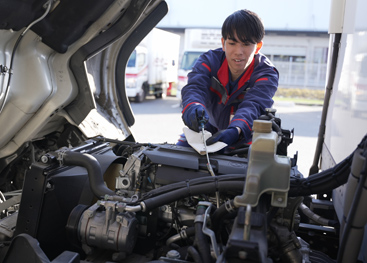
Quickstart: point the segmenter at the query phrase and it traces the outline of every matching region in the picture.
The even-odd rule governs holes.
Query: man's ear
[[[262,48],[263,42],[262,40],[261,42],[257,43],[255,54],[257,54],[260,50]]]
[[[222,36],[221,40],[222,44],[222,50],[225,51],[225,40]]]

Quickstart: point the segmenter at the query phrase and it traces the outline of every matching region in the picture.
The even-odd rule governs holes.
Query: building
[[[207,39],[218,43],[220,48],[220,29],[225,18],[234,11],[245,8],[258,13],[264,23],[266,33],[263,47],[261,51],[270,58],[280,72],[279,86],[286,87],[324,88],[326,77],[326,63],[328,54],[329,38],[328,33],[329,13],[331,1],[327,0],[320,1],[312,0],[307,1],[291,0],[276,1],[268,0],[255,1],[233,0],[222,1],[218,0],[191,0],[181,1],[167,0],[170,10],[167,16],[156,26],[162,29],[173,32],[181,36],[180,54],[182,55],[185,48],[185,28],[196,28],[211,29],[212,34]]]

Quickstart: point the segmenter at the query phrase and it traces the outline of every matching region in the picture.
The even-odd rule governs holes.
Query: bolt
[[[45,164],[48,163],[49,159],[46,155],[43,155],[41,158],[41,162]]]
[[[88,210],[85,212],[87,217],[92,218],[94,215],[94,211]]]
[[[277,200],[279,203],[283,202],[283,198],[279,197]]]

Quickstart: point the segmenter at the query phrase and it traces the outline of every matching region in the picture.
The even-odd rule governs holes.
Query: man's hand
[[[193,104],[188,107],[184,112],[182,116],[183,121],[186,126],[192,130],[199,132],[200,130],[200,126],[201,122],[205,124],[209,119],[209,117],[205,110],[205,109],[202,105],[198,104]]]
[[[237,128],[233,127],[227,129],[219,131],[209,138],[207,139],[206,144],[209,145],[216,143],[218,141],[224,142],[225,143],[229,146],[236,142],[239,138],[239,132]]]

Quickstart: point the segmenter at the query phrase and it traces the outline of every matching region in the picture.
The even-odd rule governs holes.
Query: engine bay
[[[302,262],[333,262],[338,250],[338,234],[340,225],[326,194],[347,181],[349,175],[352,155],[332,169],[305,178],[297,169],[297,156],[290,158],[278,152],[286,153],[286,148],[292,141],[293,131],[280,129],[280,119],[264,117],[256,122],[268,127],[266,131],[255,128],[254,139],[250,147],[237,150],[236,154],[210,154],[210,162],[214,172],[214,178],[208,171],[206,158],[191,148],[168,144],[153,144],[111,140],[100,137],[87,140],[79,147],[62,147],[50,152],[42,151],[40,142],[35,143],[29,153],[36,153],[37,159],[31,163],[26,154],[21,155],[17,163],[18,175],[3,185],[2,217],[0,227],[2,247],[0,251],[3,262],[22,262],[31,256],[39,262]],[[3,189],[15,188],[23,173],[23,190],[6,191]],[[25,243],[28,249],[23,249]]]

